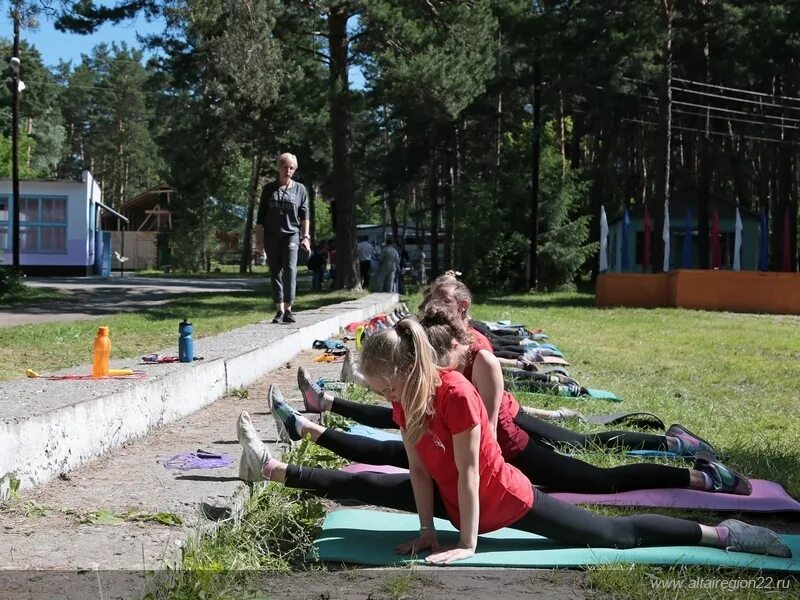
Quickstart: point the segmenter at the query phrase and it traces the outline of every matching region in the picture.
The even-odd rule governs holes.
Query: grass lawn
[[[194,324],[194,335],[197,339],[272,318],[275,312],[265,284],[263,288],[250,292],[215,294],[185,294],[160,306],[152,307],[140,313],[126,313],[89,320],[69,322],[25,325],[0,329],[0,381],[24,376],[26,368],[30,368],[42,374],[58,369],[91,364],[91,347],[99,325],[107,325],[111,328],[112,358],[137,358],[173,345],[177,355],[178,321],[188,317]],[[297,311],[316,308],[354,298],[359,294],[341,291],[311,293],[298,284],[298,298],[293,308]]]
[[[588,414],[638,409],[654,412],[668,424],[678,422],[699,433],[729,455],[728,463],[751,477],[776,480],[800,498],[800,420],[795,416],[800,372],[800,318],[662,309],[595,309],[592,296],[578,293],[478,298],[471,313],[480,320],[510,319],[544,330],[572,363],[571,372],[584,386],[612,390],[625,401],[619,404],[595,400],[580,400],[519,393],[522,403],[551,408],[568,406]],[[257,486],[240,527],[227,527],[188,551],[184,567],[243,564],[251,568],[307,569],[310,565],[292,560],[308,550],[308,530],[320,508],[318,499],[303,500],[304,509],[298,513],[296,492],[276,486]],[[597,567],[588,569],[589,593],[598,598],[755,598],[800,597],[797,578],[790,578],[791,589],[753,589],[759,573],[705,568],[621,567]],[[738,580],[748,589],[688,589],[692,580]],[[586,451],[583,458],[598,465],[610,466],[628,461],[620,454]],[[180,574],[174,592],[212,584],[201,582],[202,570]],[[798,526],[775,517],[744,518],[796,534]],[[698,512],[660,511],[714,524],[728,517]],[[302,446],[303,464],[331,465],[330,459]],[[654,589],[654,580],[681,579],[686,585],[680,592]],[[253,550],[252,522],[269,529],[271,541],[258,537],[258,550]],[[224,585],[242,585],[241,573],[224,578]],[[597,509],[606,514],[630,514],[623,509]],[[406,301],[413,307],[420,301],[417,294]],[[588,426],[576,424],[569,427],[591,430]],[[288,546],[273,540],[293,540]],[[285,514],[298,515],[287,522]]]
[[[34,287],[23,285],[20,289],[4,295],[0,295],[0,306],[23,305],[61,300],[67,298],[67,295],[54,289]]]

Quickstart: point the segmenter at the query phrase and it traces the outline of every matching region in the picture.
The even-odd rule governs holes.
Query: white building
[[[118,214],[102,203],[101,190],[89,171],[84,171],[80,180],[20,180],[19,230],[20,234],[20,266],[27,275],[89,275],[103,272],[103,265],[110,266],[110,241],[104,241],[98,212],[102,209]],[[0,258],[5,265],[12,264],[12,236],[13,196],[11,179],[0,179]],[[110,240],[110,234],[106,234],[105,239]]]

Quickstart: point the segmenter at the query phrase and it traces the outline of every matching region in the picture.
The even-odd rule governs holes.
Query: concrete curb
[[[128,380],[59,382],[44,380],[14,380],[0,385],[0,499],[7,493],[11,477],[19,479],[22,490],[43,484],[62,473],[71,470],[155,429],[190,414],[219,399],[232,390],[247,386],[293,358],[302,350],[310,347],[315,339],[325,339],[338,333],[343,326],[386,311],[399,301],[398,294],[371,294],[363,298],[296,314],[299,323],[292,327],[262,322],[218,335],[197,340],[196,351],[205,355],[205,361],[188,364],[171,364],[148,367],[148,380]],[[130,366],[129,361],[113,361],[112,367]],[[161,352],[174,355],[174,347]]]

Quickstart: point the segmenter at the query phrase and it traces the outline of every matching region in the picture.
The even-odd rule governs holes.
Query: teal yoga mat
[[[452,566],[479,567],[535,567],[546,568],[609,564],[700,565],[791,572],[800,572],[800,535],[787,535],[781,536],[790,547],[795,558],[788,559],[733,552],[704,547],[670,547],[640,548],[625,550],[565,547],[536,535],[506,528],[479,537],[477,553],[469,559],[457,562]],[[353,509],[344,509],[329,514],[315,543],[318,558],[325,561],[380,566],[421,562],[422,559],[396,555],[393,550],[396,545],[411,540],[418,534],[419,522],[417,515]],[[441,543],[457,542],[457,533],[448,522],[436,518],[435,523]]]

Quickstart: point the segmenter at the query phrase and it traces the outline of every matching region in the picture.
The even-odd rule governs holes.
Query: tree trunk
[[[348,75],[349,41],[347,34],[347,22],[350,14],[348,5],[337,5],[331,9],[328,19],[328,36],[330,56],[329,67],[329,85],[333,162],[334,194],[336,206],[336,287],[357,290],[361,290],[359,267],[355,250],[356,219],[354,185],[350,160],[350,95]]]
[[[430,240],[431,268],[431,278],[435,278],[440,274],[439,261],[439,243],[438,245],[440,212],[439,205],[439,179],[437,157],[433,151],[431,159],[428,190],[431,215]]]
[[[541,127],[541,68],[537,46],[533,69],[533,122],[532,145],[531,197],[530,220],[530,255],[528,275],[526,286],[529,290],[536,290],[538,286],[538,278],[539,274],[538,265],[539,223],[539,185],[540,163]]]
[[[674,0],[661,0],[662,15],[666,28],[666,33],[664,47],[664,77],[659,104],[659,123],[657,139],[657,157],[655,177],[656,189],[655,193],[657,212],[655,218],[654,234],[658,236],[662,241],[654,245],[653,257],[655,269],[663,269],[665,250],[665,244],[663,240],[664,215],[669,213],[671,168],[672,109],[673,35],[673,18]]]
[[[250,184],[248,190],[248,207],[243,240],[242,254],[240,259],[239,272],[242,274],[247,273],[252,260],[251,252],[252,248],[253,223],[258,193],[262,155],[258,152],[253,158]]]

